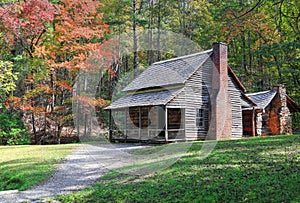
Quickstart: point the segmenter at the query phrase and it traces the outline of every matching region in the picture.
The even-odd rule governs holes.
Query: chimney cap
[[[271,90],[279,91],[280,90],[285,90],[285,88],[286,90],[285,85],[281,84],[276,84],[278,85],[273,85]]]
[[[227,46],[227,43],[223,42],[213,42],[213,46],[214,45],[218,44]]]
[[[277,88],[285,88],[285,85],[283,84],[275,84],[277,85],[273,85],[272,88],[272,89]]]

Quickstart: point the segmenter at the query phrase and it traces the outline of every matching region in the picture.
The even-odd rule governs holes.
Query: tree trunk
[[[148,44],[147,57],[147,61],[148,65],[151,65],[153,62],[153,26],[152,28],[153,24],[153,0],[149,0],[148,4],[149,10],[148,28]]]
[[[57,144],[60,144],[61,143],[61,139],[59,138],[61,138],[61,134],[62,126],[61,124],[58,124],[57,135]]]
[[[138,74],[137,69],[137,44],[136,27],[136,0],[133,0],[133,26],[132,24],[133,28],[133,55],[134,53],[133,60],[133,66],[134,74],[134,78],[136,78]]]
[[[47,125],[47,121],[46,117],[47,111],[47,107],[45,108],[44,119],[44,127],[43,131],[44,129],[42,144],[45,144],[46,133]]]
[[[161,59],[161,47],[160,42],[161,38],[160,40],[161,34],[161,1],[159,0],[158,3],[158,22],[157,20],[158,31],[157,36],[158,34],[157,39],[157,61],[160,61]]]
[[[247,64],[246,51],[246,45],[245,38],[245,34],[243,31],[241,36],[242,40],[242,51],[243,63],[243,67],[246,74],[248,74]]]
[[[248,34],[248,48],[249,62],[249,67],[250,73],[253,73],[252,66],[252,59],[251,44],[251,35],[249,31]]]
[[[32,124],[34,136],[35,142],[36,145],[38,142],[38,140],[36,139],[38,139],[36,130],[35,121],[35,117],[33,111],[31,114]]]

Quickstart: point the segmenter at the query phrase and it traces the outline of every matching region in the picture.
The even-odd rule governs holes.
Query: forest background
[[[57,143],[76,141],[79,124],[74,123],[72,109],[76,108],[83,120],[83,135],[93,134],[91,113],[88,106],[96,106],[99,124],[103,128],[108,125],[108,117],[103,108],[111,102],[112,91],[117,83],[121,82],[130,71],[136,76],[148,66],[154,62],[175,57],[173,52],[161,52],[161,37],[167,31],[179,34],[196,43],[204,50],[211,49],[212,43],[221,41],[228,43],[229,64],[249,92],[267,90],[275,84],[284,84],[289,95],[299,104],[300,100],[300,2],[296,0],[234,0],[228,1],[212,0],[82,0],[1,0],[0,5],[0,144],[25,144],[30,142],[36,144]],[[92,98],[86,95],[74,94],[74,86],[79,74],[90,73],[94,71],[101,73],[96,93]],[[118,36],[131,31],[133,52],[128,54],[123,54],[118,46],[112,47],[107,44],[118,44]],[[147,31],[148,51],[136,51],[139,44],[137,33]],[[300,117],[299,113],[293,113],[293,130],[299,130]],[[76,89],[88,89],[90,84],[84,83]],[[95,61],[101,61],[101,65],[95,67]]]

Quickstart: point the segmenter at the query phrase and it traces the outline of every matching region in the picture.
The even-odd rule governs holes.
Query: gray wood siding
[[[204,139],[207,133],[208,126],[204,129],[198,130],[196,123],[196,109],[207,109],[207,113],[205,115],[205,122],[208,123],[209,115],[208,117],[209,101],[209,94],[207,88],[211,86],[209,81],[207,81],[211,76],[209,70],[211,70],[212,64],[211,60],[207,60],[186,82],[184,90],[180,93],[172,100],[167,104],[167,108],[169,106],[183,108],[185,109],[185,137],[187,140]]]
[[[242,97],[240,89],[236,83],[230,75],[228,78],[228,93],[230,97],[232,108],[232,138],[241,138],[243,133],[242,114],[241,101]]]

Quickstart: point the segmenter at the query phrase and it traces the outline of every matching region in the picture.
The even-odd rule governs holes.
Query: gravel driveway
[[[43,202],[38,200],[39,198],[50,197],[60,194],[65,194],[80,190],[88,185],[93,183],[107,171],[116,168],[130,164],[135,162],[134,157],[131,158],[130,154],[126,153],[128,150],[132,150],[138,148],[145,147],[147,146],[128,144],[113,144],[90,145],[86,144],[81,146],[72,154],[67,156],[65,161],[58,166],[57,170],[50,179],[38,186],[32,189],[20,192],[16,191],[6,192],[0,192],[0,202],[7,203],[24,202]]]

